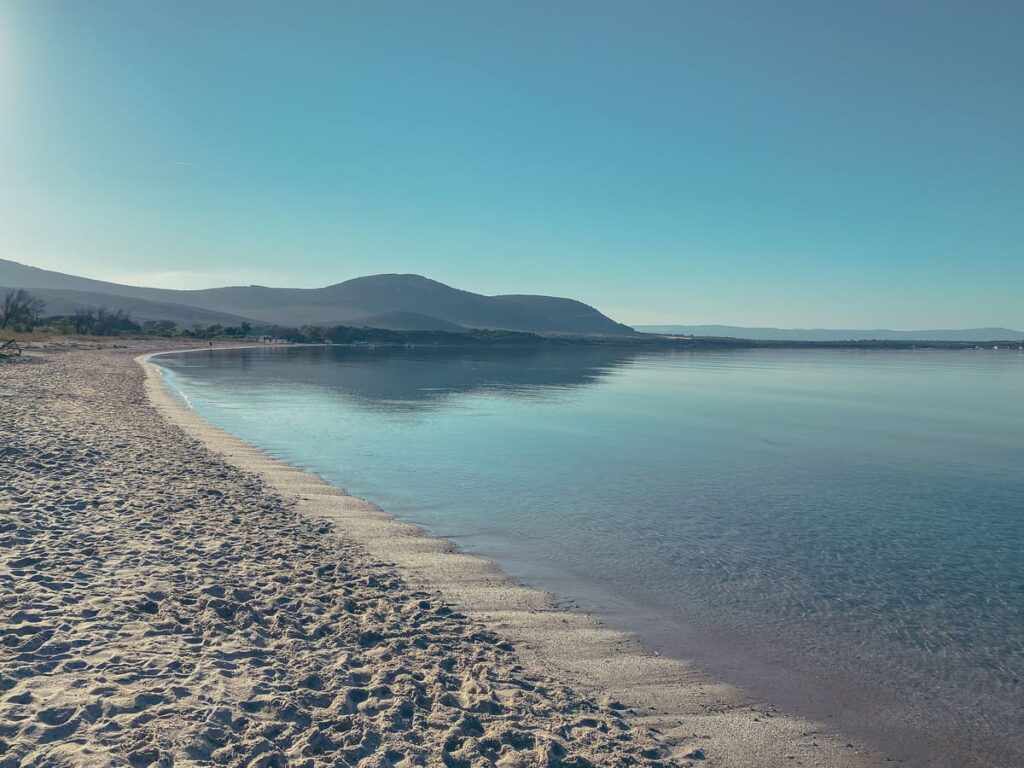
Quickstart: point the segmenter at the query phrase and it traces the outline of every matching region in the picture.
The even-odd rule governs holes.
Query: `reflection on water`
[[[267,347],[229,352],[221,351],[193,354],[183,358],[160,358],[160,363],[173,369],[202,368],[205,375],[229,376],[234,372],[258,372],[261,387],[276,381],[313,388],[328,388],[353,405],[370,409],[409,410],[436,408],[454,396],[484,392],[510,397],[543,398],[566,388],[585,386],[634,358],[636,353],[624,348],[598,347],[571,350],[543,347],[472,347],[468,348],[422,347],[409,348],[320,346],[289,349]]]
[[[640,355],[621,349],[396,349],[306,348],[203,353],[160,359],[174,385],[210,420],[476,552],[493,557],[509,571],[594,609],[611,622],[638,629],[649,641],[794,708],[918,754],[920,765],[1008,765],[1021,762],[1024,679],[1024,411],[1017,405],[1024,388],[1024,357],[1016,352],[879,352],[773,351]]]

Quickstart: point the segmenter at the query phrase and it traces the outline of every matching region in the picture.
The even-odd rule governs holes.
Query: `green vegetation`
[[[8,292],[0,304],[0,330],[29,331],[33,329],[45,307],[45,303],[24,289],[16,289]]]
[[[249,337],[253,334],[253,326],[247,322],[243,322],[238,326],[225,326],[218,324],[211,325],[204,328],[199,327],[183,330],[180,335],[185,338],[191,338],[209,340],[225,339],[230,340],[237,340]]]
[[[21,333],[30,332],[61,335],[174,337],[212,339],[236,339],[248,337],[254,332],[250,323],[244,321],[237,327],[214,325],[201,329],[179,329],[176,322],[171,320],[134,320],[130,312],[122,308],[112,309],[105,306],[93,307],[77,307],[72,314],[43,316],[46,303],[25,289],[13,289],[6,294],[0,303],[0,330]]]
[[[471,345],[476,344],[497,345],[526,345],[544,343],[546,338],[533,333],[497,330],[471,329],[464,331],[420,330],[396,330],[338,325],[331,327],[306,326],[299,329],[273,329],[273,335],[290,341],[304,343],[410,345]]]

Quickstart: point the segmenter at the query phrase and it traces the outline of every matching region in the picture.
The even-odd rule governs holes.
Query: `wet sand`
[[[489,562],[463,555],[308,473],[282,463],[203,421],[167,393],[156,371],[135,358],[153,348],[138,344],[118,349],[42,349],[0,367],[0,760],[0,767],[225,765],[230,766],[585,766],[589,765],[870,766],[880,760],[816,723],[783,715],[681,663],[657,657],[627,635],[608,630],[586,615],[559,610],[550,596],[512,583]]]

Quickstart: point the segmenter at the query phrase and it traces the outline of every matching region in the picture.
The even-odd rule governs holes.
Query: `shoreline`
[[[147,377],[134,357],[166,347],[138,345],[84,349],[52,345],[0,366],[4,417],[0,422],[0,603],[4,610],[0,667],[0,768],[168,768],[173,765],[215,765],[233,768],[417,768],[421,766],[520,768],[666,767],[688,762],[672,760],[664,740],[621,708],[593,700],[541,670],[531,670],[502,636],[443,602],[436,591],[417,590],[385,562],[324,520],[304,513],[257,475],[233,465],[163,417],[146,396]]]
[[[578,689],[606,701],[616,700],[642,713],[637,720],[660,733],[678,760],[698,749],[708,758],[708,765],[736,766],[813,765],[845,767],[879,765],[880,758],[869,750],[855,747],[822,723],[782,713],[735,688],[713,679],[685,661],[661,657],[643,646],[635,635],[605,627],[591,615],[558,607],[554,595],[517,583],[487,559],[459,552],[453,542],[430,537],[420,527],[399,521],[372,503],[352,496],[317,475],[277,459],[204,420],[171,393],[151,356],[212,351],[203,348],[153,353],[135,358],[146,374],[146,393],[162,416],[235,465],[259,475],[270,487],[295,503],[301,514],[335,524],[341,536],[351,538],[376,557],[394,565],[406,581],[420,589],[436,591],[466,614],[510,639],[531,668],[549,670]]]

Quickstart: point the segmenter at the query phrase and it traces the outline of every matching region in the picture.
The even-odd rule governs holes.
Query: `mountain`
[[[722,325],[638,325],[635,330],[645,333],[649,333],[711,337],[728,337],[754,340],[805,341],[895,340],[902,341],[963,341],[1024,340],[1024,332],[1003,328],[982,328],[951,330],[931,330],[897,331],[884,329],[866,330],[826,329],[789,329],[745,327]]]
[[[112,310],[121,309],[128,312],[135,321],[155,320],[172,320],[183,328],[212,325],[237,326],[248,318],[201,308],[172,303],[93,292],[69,290],[43,289],[32,287],[31,292],[45,302],[44,315],[71,315],[79,308],[105,307]],[[1,295],[6,288],[0,288]],[[22,286],[4,286],[9,287],[26,287]]]
[[[460,290],[421,276],[408,274],[384,274],[358,278],[322,288],[300,289],[243,286],[198,290],[173,290],[130,286],[67,275],[0,259],[0,287],[21,287],[37,291],[66,291],[92,295],[85,305],[106,304],[110,309],[128,308],[128,299],[137,302],[137,319],[178,319],[174,316],[150,317],[151,311],[177,312],[183,317],[198,310],[261,323],[286,326],[313,325],[369,325],[371,321],[391,323],[397,329],[452,330],[456,327],[493,329],[579,335],[635,335],[633,328],[619,324],[587,305],[571,299],[530,295],[486,296]],[[184,324],[201,324],[207,321],[198,319]],[[151,305],[155,302],[164,305],[158,309]],[[68,302],[78,300],[66,294]]]

